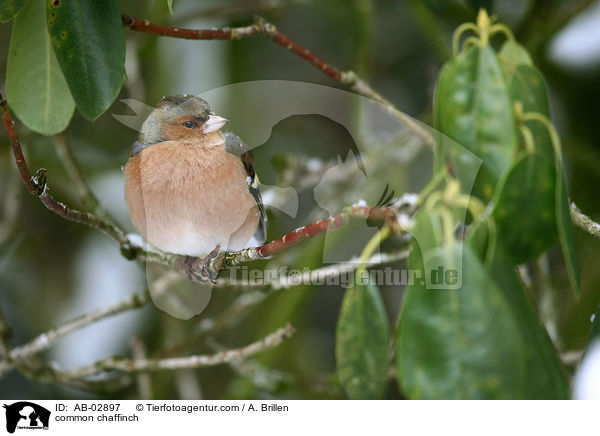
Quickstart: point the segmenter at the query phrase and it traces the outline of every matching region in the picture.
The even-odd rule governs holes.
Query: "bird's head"
[[[217,131],[229,121],[225,118],[215,115],[213,110],[205,100],[192,95],[174,95],[162,98],[143,124],[140,133],[139,142],[146,145],[167,141],[194,141],[200,137]]]

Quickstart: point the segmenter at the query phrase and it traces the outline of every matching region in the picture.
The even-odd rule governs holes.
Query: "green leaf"
[[[519,334],[524,343],[525,373],[523,397],[530,399],[567,399],[570,395],[570,387],[556,351],[552,342],[534,310],[529,303],[521,281],[515,270],[506,259],[505,254],[499,249],[496,254],[495,259],[490,271],[495,281],[503,292],[519,324]]]
[[[167,3],[170,14],[173,15],[174,11],[173,13],[173,0],[167,0]]]
[[[473,188],[473,194],[486,200],[491,198],[498,180],[503,172],[510,164],[517,143],[511,98],[495,52],[490,46],[471,47],[462,52],[443,67],[438,79],[435,100],[435,126],[439,131],[484,160]],[[456,175],[460,178],[460,170],[456,167],[469,168],[479,163],[458,147],[452,146],[442,137],[439,142],[439,151],[443,158],[451,162]]]
[[[41,134],[48,135],[56,134],[66,128],[72,116],[75,105],[53,50],[51,46],[46,28],[44,0],[31,0],[25,8],[18,15],[13,25],[7,64],[7,78],[6,89],[8,102],[18,118],[31,129]]]
[[[16,16],[23,7],[24,7],[28,0],[3,0],[0,6],[0,23],[3,23],[9,21]]]
[[[578,259],[575,242],[574,228],[570,218],[570,208],[562,164],[560,145],[556,144],[555,150],[549,133],[543,124],[535,121],[527,121],[526,126],[532,132],[536,153],[540,154],[554,160],[555,169],[554,174],[555,179],[554,210],[557,231],[572,288],[577,295],[580,289],[580,278],[578,266]],[[537,112],[549,118],[547,94],[543,77],[537,69],[523,60],[526,52],[523,48],[519,46],[520,55],[511,61],[507,58],[503,58],[503,70],[511,91],[512,101],[522,103],[524,113],[530,112]],[[541,213],[541,210],[529,209],[534,213]],[[549,169],[544,169],[543,173],[548,173]],[[503,51],[509,50],[503,47]],[[541,163],[535,166],[541,167]]]
[[[462,287],[457,290],[428,290],[420,283],[409,284],[404,300],[397,337],[397,377],[402,391],[411,399],[448,399],[523,398],[522,386],[524,382],[524,349],[517,323],[502,292],[492,280],[470,247],[454,245],[453,249],[455,257],[463,252],[462,273]],[[421,270],[423,275],[426,268],[418,245],[413,244],[409,260],[409,270]],[[439,250],[438,256],[445,257],[447,250]]]
[[[408,284],[398,325],[396,358],[399,388],[412,399],[463,399],[493,398],[552,399],[569,398],[569,386],[553,345],[528,302],[521,284],[514,270],[499,249],[489,270],[484,267],[469,245],[462,247],[463,256],[461,289],[444,291],[427,289],[419,282]],[[423,258],[418,245],[413,244],[409,260],[409,270],[424,270]],[[446,253],[440,250],[439,255],[443,257]]]
[[[337,324],[335,349],[337,373],[341,385],[350,399],[378,399],[384,396],[388,378],[389,362],[389,343],[390,337],[389,324],[383,303],[376,287],[372,285],[357,285],[346,290]]]
[[[79,111],[90,120],[96,119],[110,106],[117,96],[121,87],[124,75],[125,37],[117,0],[90,1],[78,0],[54,0],[48,2],[47,13],[48,29],[53,47]]]
[[[537,257],[557,241],[557,236],[554,211],[555,189],[555,171],[553,159],[536,152],[537,153],[525,153],[513,163],[498,186],[492,215],[496,222],[497,232],[501,237],[498,241],[509,255],[513,265],[522,264]]]

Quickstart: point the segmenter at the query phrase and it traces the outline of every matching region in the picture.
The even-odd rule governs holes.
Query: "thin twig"
[[[46,332],[39,335],[35,338],[23,345],[13,348],[8,355],[8,359],[0,362],[0,375],[15,367],[15,362],[18,362],[49,348],[61,338],[73,332],[103,319],[125,311],[139,308],[146,304],[150,299],[149,292],[147,289],[132,295],[117,303],[80,316]]]
[[[600,224],[595,222],[588,216],[582,213],[575,203],[571,203],[570,212],[573,223],[583,230],[596,238],[600,238]]]
[[[292,325],[288,324],[262,339],[241,348],[229,350],[210,355],[196,355],[183,357],[159,359],[143,359],[135,360],[112,357],[98,362],[69,371],[62,372],[62,377],[69,379],[78,379],[109,371],[119,371],[129,373],[134,373],[142,371],[175,370],[212,366],[230,362],[234,360],[243,359],[269,349],[276,347],[293,335],[295,331]]]
[[[295,42],[281,32],[271,23],[258,16],[254,24],[242,27],[215,29],[192,29],[159,25],[131,16],[123,14],[122,19],[125,26],[132,30],[157,35],[177,38],[199,40],[235,40],[261,34],[267,36],[274,42],[300,57],[333,79],[346,86],[353,91],[378,103],[391,115],[397,119],[426,143],[433,147],[435,143],[432,135],[418,123],[398,109],[388,100],[374,90],[367,82],[363,80],[352,70],[342,71],[321,59],[299,44]]]
[[[16,164],[22,179],[29,193],[33,195],[37,195],[37,190],[32,180],[21,146],[18,136],[14,127],[14,122],[8,110],[7,101],[0,94],[0,107],[2,110],[2,118],[5,129],[9,137]]]
[[[40,383],[60,383],[66,386],[79,390],[92,392],[97,395],[102,393],[106,394],[110,394],[123,389],[131,384],[132,380],[130,374],[120,374],[115,377],[96,380],[71,379],[64,377],[60,371],[41,360],[32,357],[18,364],[19,371],[26,377],[33,381]]]
[[[280,238],[259,247],[249,248],[234,252],[226,252],[220,256],[215,260],[215,264],[216,269],[224,269],[242,263],[270,257],[288,248],[305,240],[326,232],[336,230],[344,226],[353,219],[371,219],[384,221],[392,231],[397,232],[403,231],[398,222],[395,210],[391,207],[372,207],[360,205],[354,205],[346,208],[340,213],[334,216],[297,229],[287,234]]]

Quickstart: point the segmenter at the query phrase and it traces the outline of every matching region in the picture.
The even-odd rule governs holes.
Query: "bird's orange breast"
[[[142,233],[149,243],[164,251],[195,256],[206,254],[219,245],[224,249],[241,249],[255,233],[259,222],[259,212],[255,201],[248,189],[244,167],[239,158],[227,152],[224,146],[194,146],[171,141],[166,141],[146,148],[131,158],[125,168],[125,193],[133,224]]]

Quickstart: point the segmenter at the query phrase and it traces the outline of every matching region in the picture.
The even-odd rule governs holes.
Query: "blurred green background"
[[[597,134],[600,111],[600,1],[467,1],[317,0],[174,1],[174,15],[170,15],[165,0],[120,1],[121,12],[167,25],[201,28],[247,25],[257,13],[276,25],[278,29],[335,67],[354,70],[401,110],[429,124],[436,75],[451,53],[451,34],[460,23],[474,20],[479,5],[487,7],[513,29],[518,40],[527,47],[546,79],[550,91],[552,119],[562,136],[571,199],[592,218],[600,218],[600,141]],[[151,373],[154,398],[345,398],[335,378],[334,333],[343,291],[342,287],[297,287],[268,297],[234,325],[210,335],[197,334],[203,319],[218,316],[240,293],[235,290],[216,290],[207,311],[187,321],[177,320],[149,305],[142,310],[117,316],[65,338],[43,356],[60,368],[70,368],[114,354],[129,354],[132,336],[142,339],[149,355],[186,355],[245,345],[290,321],[299,330],[293,339],[239,367],[221,366],[190,371]],[[47,211],[38,200],[28,195],[16,172],[7,137],[0,135],[0,305],[14,331],[13,344],[20,344],[64,320],[115,301],[144,287],[144,267],[121,257],[116,244],[98,232],[61,219]],[[162,96],[178,93],[200,93],[229,84],[254,80],[293,80],[342,87],[313,67],[262,36],[236,41],[186,41],[127,31],[126,81],[114,105],[93,123],[76,114],[64,134],[92,189],[123,226],[132,230],[123,199],[123,177],[120,170],[138,133],[118,122],[111,114],[131,114],[119,99],[132,98],[153,106]],[[582,297],[575,301],[568,289],[565,267],[557,246],[529,270],[539,292],[529,296],[561,353],[583,349],[600,296],[600,242],[577,230],[577,239],[582,275]],[[276,125],[267,143],[255,149],[257,172],[266,185],[295,186],[283,170],[291,156],[296,163],[312,159],[335,164],[338,154],[344,159],[354,146],[346,129],[321,115],[293,116]],[[54,196],[74,207],[82,207],[57,154],[53,139],[35,134],[16,121],[31,169],[46,167]],[[113,392],[95,394],[31,380],[14,371],[0,381],[0,398],[138,398],[135,384]],[[309,180],[301,190],[300,212],[294,219],[270,211],[270,240],[326,214],[314,203],[313,188],[320,180]],[[285,253],[276,262],[293,267],[320,267],[324,238],[320,236]],[[394,321],[401,303],[401,289],[381,288],[389,315]],[[11,23],[0,25],[0,71],[5,71]],[[391,379],[388,398],[403,398]],[[379,155],[384,167],[389,158],[384,152]],[[341,241],[346,233],[342,232],[334,240]]]

